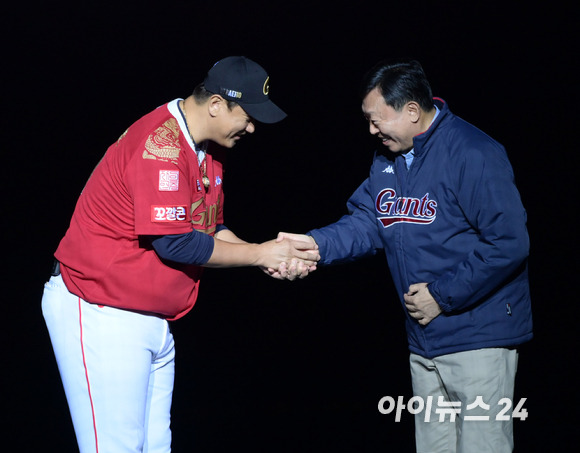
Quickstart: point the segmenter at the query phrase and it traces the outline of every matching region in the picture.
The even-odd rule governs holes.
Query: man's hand
[[[410,285],[409,290],[404,296],[405,304],[410,316],[417,320],[420,325],[425,326],[438,316],[442,311],[440,307],[430,293],[427,286],[427,283],[419,283]]]
[[[309,275],[309,273],[316,270],[316,265],[307,265],[303,260],[292,259],[289,264],[285,262],[281,263],[278,269],[266,268],[262,267],[263,271],[272,277],[281,280],[288,280],[292,281],[298,278],[302,279]]]
[[[297,241],[309,244],[311,249],[318,250],[318,247],[313,237],[305,234],[300,234],[283,232],[279,232],[276,241],[279,242],[285,239],[289,239],[295,241]]]
[[[297,278],[305,278],[311,272],[316,271],[316,262],[302,259],[296,257],[282,263],[276,268],[262,268],[264,272],[273,277],[281,280],[285,279],[293,281]],[[278,242],[291,241],[297,249],[311,254],[315,254],[317,258],[317,262],[320,258],[318,251],[318,247],[312,237],[302,234],[285,233],[280,232],[275,241]]]
[[[262,256],[264,260],[260,265],[264,271],[273,277],[279,279],[286,279],[293,280],[297,277],[303,278],[307,275],[309,271],[316,269],[316,263],[320,258],[317,248],[311,240],[303,240],[303,238],[281,238],[280,235],[277,239],[260,244],[260,247],[263,251]]]

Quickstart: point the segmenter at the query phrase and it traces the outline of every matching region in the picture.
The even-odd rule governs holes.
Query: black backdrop
[[[528,215],[532,247],[530,266],[536,338],[521,349],[516,399],[525,398],[529,419],[515,422],[516,452],[571,451],[578,400],[573,369],[576,356],[576,210],[578,206],[572,141],[578,96],[574,71],[579,42],[572,26],[578,11],[551,1],[546,5],[509,7],[510,2],[364,2],[345,7],[323,2],[274,4],[187,2],[117,2],[115,6],[89,1],[82,3],[35,2],[3,7],[3,169],[5,190],[2,226],[5,248],[3,274],[4,365],[2,369],[3,438],[19,452],[75,451],[74,435],[40,307],[43,282],[47,279],[53,252],[66,229],[79,192],[107,146],[133,121],[167,100],[187,96],[216,59],[241,53],[261,63],[271,75],[271,96],[290,116],[280,124],[261,126],[229,153],[226,187],[226,224],[242,238],[255,242],[273,238],[279,230],[302,232],[334,221],[345,212],[345,201],[367,174],[375,144],[359,111],[358,85],[364,71],[384,57],[411,56],[422,61],[436,96],[444,98],[454,112],[476,125],[506,145]],[[376,405],[382,396],[411,396],[403,318],[382,255],[350,265],[321,269],[305,280],[291,283],[271,280],[255,269],[207,270],[195,310],[172,325],[177,344],[177,367],[173,417],[174,451],[335,452],[413,451],[413,418],[406,412],[397,423],[393,414],[380,415]]]

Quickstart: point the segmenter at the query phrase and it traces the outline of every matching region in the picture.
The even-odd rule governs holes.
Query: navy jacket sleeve
[[[336,222],[325,227],[308,232],[318,244],[321,257],[320,265],[336,264],[350,262],[362,257],[376,254],[377,250],[382,248],[380,237],[377,228],[373,205],[373,198],[369,190],[369,180],[367,179],[354,193],[348,201],[347,206],[349,214],[344,216]]]
[[[478,237],[477,246],[467,252],[464,259],[451,269],[429,284],[429,290],[444,311],[462,310],[484,298],[507,281],[526,260],[529,252],[529,239],[526,227],[526,213],[515,185],[513,172],[503,147],[490,139],[487,144],[462,144],[473,149],[468,150],[454,168],[457,174],[455,191],[458,203]]]

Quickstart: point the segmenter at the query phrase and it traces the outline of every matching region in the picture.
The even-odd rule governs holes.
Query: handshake
[[[296,234],[280,232],[275,240],[269,241],[259,245],[264,248],[264,256],[265,263],[259,266],[264,272],[274,278],[281,280],[293,280],[306,277],[309,273],[315,271],[317,267],[317,263],[320,259],[317,245],[313,237],[302,234]]]

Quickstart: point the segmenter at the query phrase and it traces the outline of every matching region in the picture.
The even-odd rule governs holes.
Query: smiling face
[[[255,130],[255,120],[246,113],[239,105],[234,105],[231,109],[228,105],[228,101],[217,95],[212,95],[207,107],[209,112],[210,124],[210,131],[207,138],[226,148],[233,148],[241,137],[246,134],[252,134]]]
[[[252,134],[255,130],[255,124],[253,119],[238,105],[237,105],[230,110],[225,104],[219,117],[218,132],[217,143],[228,148],[232,148],[242,136],[248,133]]]
[[[367,94],[362,103],[362,109],[365,117],[369,123],[369,132],[379,137],[384,145],[392,152],[396,153],[405,152],[413,148],[413,137],[421,132],[418,128],[418,121],[420,114],[420,110],[416,104],[412,102],[407,103],[399,112],[392,107],[387,105],[379,89],[375,88]]]

